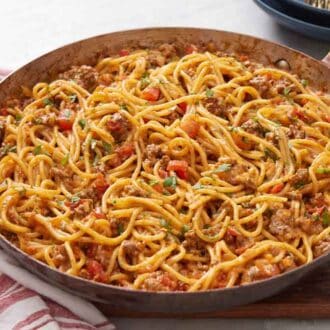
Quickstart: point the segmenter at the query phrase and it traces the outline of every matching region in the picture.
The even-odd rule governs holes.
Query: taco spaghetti
[[[165,44],[156,49],[121,50],[119,55],[101,59],[95,67],[85,65],[73,67],[49,83],[39,82],[30,90],[23,86],[22,98],[6,100],[0,111],[0,233],[26,253],[58,270],[99,282],[136,289],[160,291],[198,291],[240,285],[272,277],[309,262],[330,250],[330,185],[330,97],[322,91],[314,91],[307,81],[289,71],[253,63],[243,55],[228,55],[188,44],[183,54],[175,45]]]

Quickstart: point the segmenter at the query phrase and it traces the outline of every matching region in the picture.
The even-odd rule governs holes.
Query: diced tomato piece
[[[276,194],[280,192],[284,187],[284,183],[278,183],[280,184],[275,184],[277,185],[273,186],[270,192],[273,194]]]
[[[92,187],[95,188],[99,196],[102,196],[107,189],[108,189],[109,185],[104,176],[102,173],[98,173],[98,175],[97,177],[92,184]]]
[[[130,54],[129,50],[125,49],[121,49],[119,52],[119,55],[122,56],[126,56]]]
[[[184,115],[186,113],[187,109],[187,104],[186,102],[182,102],[178,104],[179,110],[178,108],[178,112],[182,115]]]
[[[163,186],[159,183],[156,184],[151,187],[158,192],[161,193],[163,192]]]
[[[57,123],[60,129],[60,130],[64,131],[67,130],[71,130],[75,119],[75,113],[72,111],[68,109],[63,109],[65,110],[61,110],[59,114],[57,119]]]
[[[7,116],[9,113],[7,108],[1,108],[0,111],[0,115],[3,116]]]
[[[185,53],[188,54],[186,55],[191,54],[198,51],[198,49],[196,45],[192,44],[191,44],[187,46],[185,50]]]
[[[200,124],[196,121],[193,119],[187,119],[181,122],[181,128],[188,134],[190,138],[196,138],[197,134],[198,135],[200,128]]]
[[[110,131],[114,132],[116,131],[120,131],[122,129],[122,125],[120,121],[115,121],[110,119],[107,123],[107,125]]]
[[[160,96],[160,89],[156,87],[152,87],[145,89],[142,93],[142,98],[148,101],[155,101],[159,100]]]
[[[90,278],[96,281],[102,282],[106,282],[107,278],[102,266],[98,261],[89,259],[87,262],[86,269]]]
[[[308,117],[301,111],[297,108],[294,108],[292,114],[293,112],[293,115],[299,118],[304,121],[307,121],[308,119]]]
[[[158,169],[160,170],[157,172],[159,172],[159,176],[162,178],[164,178],[168,177],[168,172],[162,169]]]
[[[308,99],[304,98],[302,99],[301,100],[301,104],[304,105],[308,103],[310,101]]]
[[[238,132],[232,132],[232,136],[235,143],[240,149],[245,150],[251,150],[253,146],[253,142],[246,138],[245,138],[237,133]]]
[[[175,171],[179,178],[186,180],[188,177],[188,164],[186,161],[182,160],[172,160],[168,163],[167,170],[168,171]]]
[[[94,211],[91,213],[96,217],[94,218],[101,219],[106,219],[106,215],[102,212],[100,207],[96,207]]]
[[[121,161],[123,161],[129,158],[134,153],[134,149],[132,144],[124,144],[116,149],[116,153],[117,153]]]
[[[227,231],[231,236],[235,237],[240,236],[240,233],[235,229],[231,227],[229,227],[228,226]]]
[[[324,120],[330,123],[330,116],[326,115],[324,119],[326,119]]]

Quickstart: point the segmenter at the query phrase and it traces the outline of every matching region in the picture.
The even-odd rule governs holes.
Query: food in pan
[[[307,77],[299,77],[289,71],[289,65],[284,59],[272,67],[265,67],[240,54],[226,54],[216,51],[212,44],[205,46],[188,45],[182,49],[173,44],[165,44],[156,49],[122,49],[119,54],[102,59],[94,66],[74,66],[50,82],[39,82],[31,90],[23,86],[21,97],[4,100],[0,111],[0,207],[1,211],[0,230],[4,236],[27,254],[62,272],[100,282],[133,289],[160,291],[198,291],[242,285],[272,277],[310,262],[330,250],[330,143],[330,98],[325,92],[313,90]]]

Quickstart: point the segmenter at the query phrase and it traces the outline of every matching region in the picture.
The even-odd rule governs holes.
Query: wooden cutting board
[[[226,311],[207,313],[181,314],[173,315],[153,313],[134,313],[122,310],[110,310],[108,306],[104,304],[97,304],[97,306],[102,312],[108,316],[139,317],[151,317],[206,318],[305,318],[330,318],[330,264],[316,270],[316,271],[285,291],[277,295],[254,304],[238,307]]]

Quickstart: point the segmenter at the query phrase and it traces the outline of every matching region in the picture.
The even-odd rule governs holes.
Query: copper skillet
[[[167,42],[178,42],[182,41],[193,43],[213,41],[218,49],[228,52],[236,52],[247,55],[252,59],[266,65],[271,65],[284,58],[289,64],[292,71],[309,80],[314,87],[325,91],[330,92],[330,61],[329,54],[323,63],[304,54],[280,45],[253,37],[230,32],[192,28],[150,28],[112,33],[91,38],[67,45],[40,57],[22,67],[11,74],[0,83],[0,101],[19,92],[21,85],[31,86],[37,82],[50,79],[58,73],[73,65],[92,63],[99,57],[111,53],[116,53],[120,49],[134,45],[147,46]],[[219,310],[256,301],[272,295],[286,288],[317,267],[330,261],[330,253],[319,258],[309,264],[270,279],[243,286],[226,289],[188,293],[177,292],[163,293],[136,291],[98,283],[71,276],[53,269],[29,256],[20,250],[0,235],[0,246],[21,263],[26,268],[46,281],[74,294],[82,296],[90,300],[109,304],[109,309],[124,310],[132,312],[152,312],[170,314],[219,311]]]

